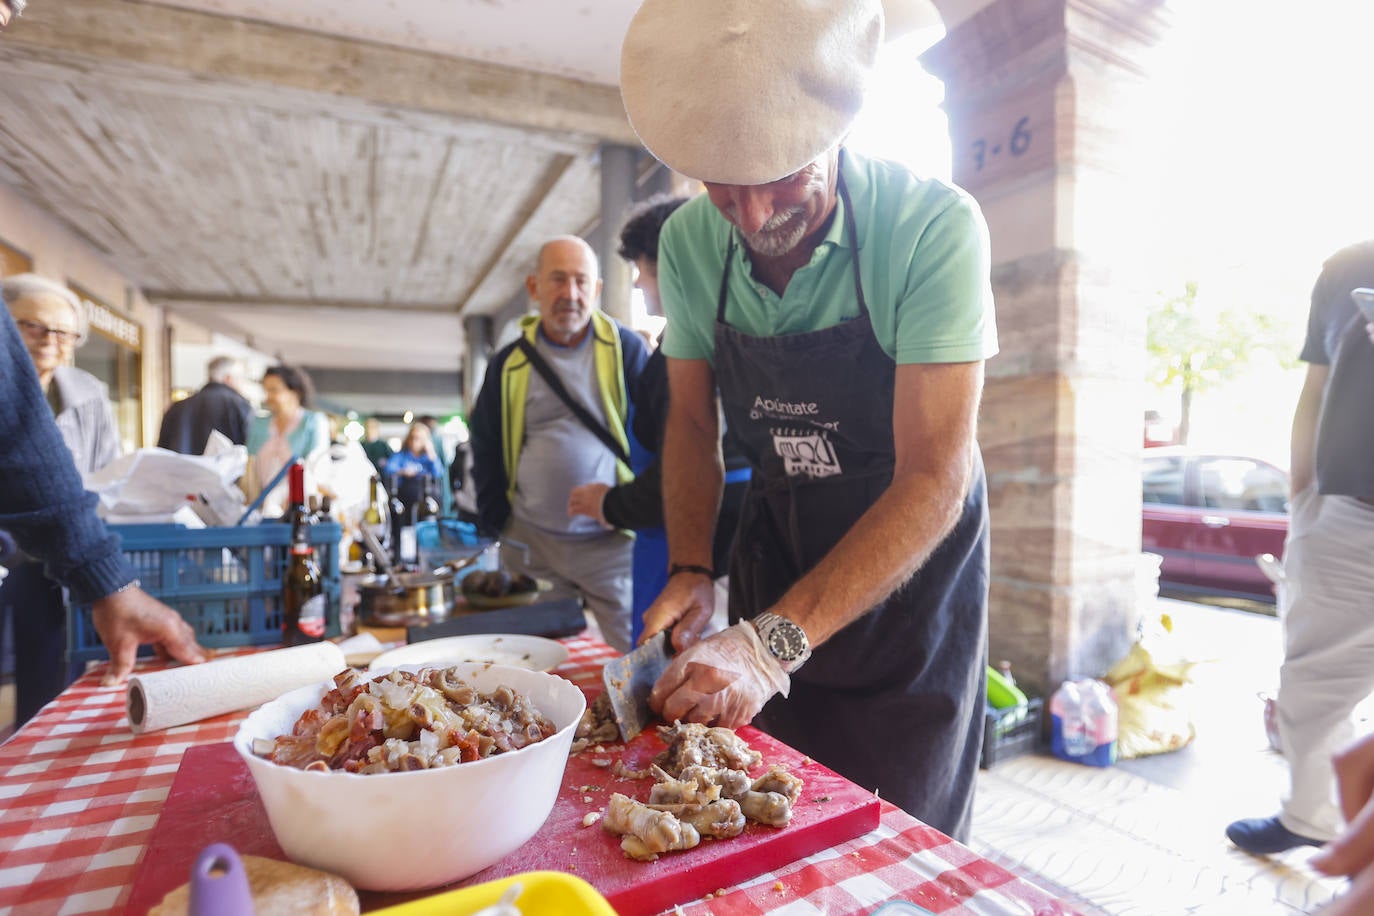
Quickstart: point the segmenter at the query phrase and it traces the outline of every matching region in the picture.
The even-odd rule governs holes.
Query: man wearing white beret
[[[708,193],[682,206],[666,223],[660,240],[659,283],[670,327],[665,339],[672,402],[664,446],[665,505],[672,566],[668,586],[646,616],[647,635],[671,626],[679,654],[650,699],[664,717],[733,726],[753,723],[957,839],[967,836],[982,730],[985,685],[988,525],[984,471],[974,434],[985,360],[996,352],[987,233],[976,204],[960,190],[843,149],[843,140],[860,108],[884,28],[879,0],[645,0],[630,26],[622,52],[620,88],[630,121],[647,148],[673,170],[705,183]],[[754,474],[730,566],[730,629],[702,638],[712,608],[711,541],[722,480],[716,390],[727,422],[750,458]]]

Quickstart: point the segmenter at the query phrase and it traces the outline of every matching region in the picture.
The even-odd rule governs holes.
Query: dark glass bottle
[[[392,551],[394,564],[403,568],[412,567],[418,562],[418,550],[416,524],[419,499],[416,494],[420,478],[394,476],[392,480],[390,507],[392,516]]]
[[[283,581],[282,608],[283,644],[289,646],[318,642],[323,639],[328,623],[328,606],[320,571],[309,541],[311,518],[304,499],[304,465],[298,461],[291,469],[289,474],[290,514],[292,529],[289,562]]]

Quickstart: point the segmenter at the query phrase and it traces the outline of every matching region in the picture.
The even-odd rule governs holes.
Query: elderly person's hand
[[[602,483],[589,483],[574,487],[570,494],[568,504],[568,516],[575,516],[580,515],[590,517],[602,525],[610,527],[604,516],[603,509],[605,495],[610,489],[609,485]]]
[[[140,644],[153,643],[160,656],[173,658],[189,665],[206,661],[206,654],[196,641],[194,630],[176,611],[160,602],[135,585],[93,602],[93,623],[110,656],[109,670],[102,681],[102,686],[116,686],[124,682],[134,667],[137,649]]]
[[[1361,739],[1335,755],[1332,762],[1336,772],[1342,814],[1347,822],[1347,829],[1309,860],[1314,867],[1325,874],[1350,876],[1354,879],[1348,892],[1321,913],[1326,915],[1374,912],[1374,788],[1374,733]]]
[[[791,680],[763,644],[754,626],[748,622],[742,622],[700,641],[677,656],[650,693],[650,706],[669,722],[680,720],[736,728],[749,723],[773,695],[780,693],[787,696]]]

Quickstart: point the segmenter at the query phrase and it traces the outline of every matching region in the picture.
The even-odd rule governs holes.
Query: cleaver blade
[[[607,662],[603,669],[603,682],[613,710],[622,740],[628,742],[639,734],[653,717],[648,701],[652,688],[671,663],[672,649],[670,639],[671,629],[660,632],[628,654]]]

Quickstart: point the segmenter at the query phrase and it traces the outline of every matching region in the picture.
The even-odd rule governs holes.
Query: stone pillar
[[[495,332],[493,318],[485,315],[476,315],[463,318],[466,353],[463,363],[462,391],[465,415],[470,414],[485,376],[489,358],[492,352]]]
[[[979,433],[988,471],[992,517],[991,654],[1012,661],[1019,679],[1044,692],[1067,676],[1098,676],[1129,648],[1138,622],[1136,578],[1140,548],[1140,456],[1143,416],[1144,314],[1149,298],[1140,276],[1150,256],[1137,242],[1152,220],[1143,198],[1149,172],[1134,169],[1138,140],[1150,138],[1144,90],[1149,54],[1164,30],[1160,0],[997,0],[952,28],[921,60],[945,84],[956,182],[978,200],[989,225],[1001,353],[989,362]]]
[[[704,186],[699,182],[675,172],[660,164],[652,172],[643,184],[641,197],[645,198],[658,194],[691,197],[703,192]]]
[[[601,303],[602,310],[627,326],[631,319],[631,293],[633,281],[630,265],[617,255],[619,232],[626,212],[634,201],[639,151],[631,147],[614,144],[604,144],[600,147],[601,201],[600,228],[595,243],[604,282]]]

